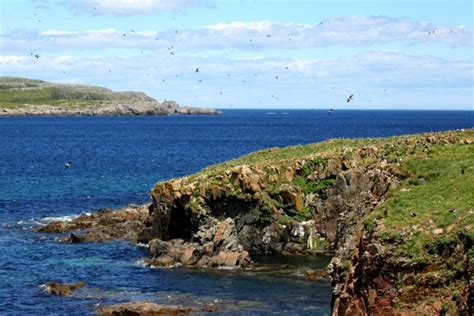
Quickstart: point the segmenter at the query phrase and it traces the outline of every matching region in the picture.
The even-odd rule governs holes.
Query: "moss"
[[[377,225],[376,221],[374,219],[370,218],[363,220],[363,222],[364,228],[368,234],[368,235],[372,235],[374,232]]]
[[[306,181],[305,178],[299,176],[294,180],[294,184],[295,184],[302,188],[305,194],[314,193],[318,193],[328,188],[334,186],[337,180],[333,179],[326,179],[318,181]]]
[[[295,220],[291,217],[285,214],[285,215],[280,216],[277,221],[277,223],[281,224],[282,225],[286,225],[291,222]]]

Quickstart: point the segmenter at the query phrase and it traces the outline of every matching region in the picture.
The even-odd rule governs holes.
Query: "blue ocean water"
[[[34,233],[32,228],[53,218],[75,215],[105,207],[118,207],[133,203],[147,202],[149,189],[158,181],[193,173],[209,165],[231,159],[262,148],[312,143],[331,138],[376,137],[474,127],[474,111],[337,111],[329,116],[326,111],[312,110],[225,110],[223,116],[122,117],[4,117],[0,119],[0,314],[89,314],[99,304],[145,299],[169,304],[193,302],[223,304],[228,307],[223,313],[244,312],[248,314],[328,314],[332,287],[326,282],[307,282],[291,273],[210,271],[183,269],[151,269],[143,267],[139,260],[147,256],[147,251],[123,241],[81,244],[59,244],[54,241],[57,236]],[[72,282],[86,280],[89,290],[82,290],[73,298],[55,297],[45,294],[39,286],[48,281]],[[321,267],[327,264],[328,258],[316,258],[309,265]],[[68,161],[73,161],[73,167],[65,170],[63,164]]]

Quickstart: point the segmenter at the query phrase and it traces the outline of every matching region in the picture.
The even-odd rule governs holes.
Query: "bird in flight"
[[[348,103],[353,100],[353,94],[351,94],[347,99],[347,103]]]
[[[36,54],[33,56],[37,59],[41,58],[40,57],[40,55]]]
[[[68,163],[67,161],[64,165],[64,168],[65,170],[71,168],[72,167],[72,163],[70,160]]]
[[[195,71],[197,73],[199,73],[199,68],[196,68]]]

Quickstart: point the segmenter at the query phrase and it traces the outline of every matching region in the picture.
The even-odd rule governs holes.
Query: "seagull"
[[[353,100],[353,94],[351,94],[347,99],[347,103],[348,103]]]
[[[136,31],[132,29],[130,30],[132,33],[136,33]]]
[[[199,68],[196,68],[195,71],[197,73],[199,73]]]
[[[70,160],[68,163],[67,161],[64,165],[64,168],[65,170],[71,168],[72,167],[72,163]]]
[[[416,213],[414,212],[410,212],[410,216],[415,217],[416,217]]]
[[[265,36],[268,38],[272,36],[269,34]]]
[[[33,56],[37,59],[41,58],[40,57],[40,55],[36,54]]]
[[[275,75],[275,79],[278,79],[280,77],[276,76]]]
[[[222,95],[222,92],[218,93],[221,95]]]

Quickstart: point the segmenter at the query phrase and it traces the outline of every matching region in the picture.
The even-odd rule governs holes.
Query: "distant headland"
[[[104,87],[72,84],[60,84],[31,79],[15,77],[0,77],[0,116],[123,116],[146,115],[200,114],[211,115],[221,114],[219,110],[188,107],[181,107],[176,101],[168,101],[160,102],[141,92],[115,92]]]

